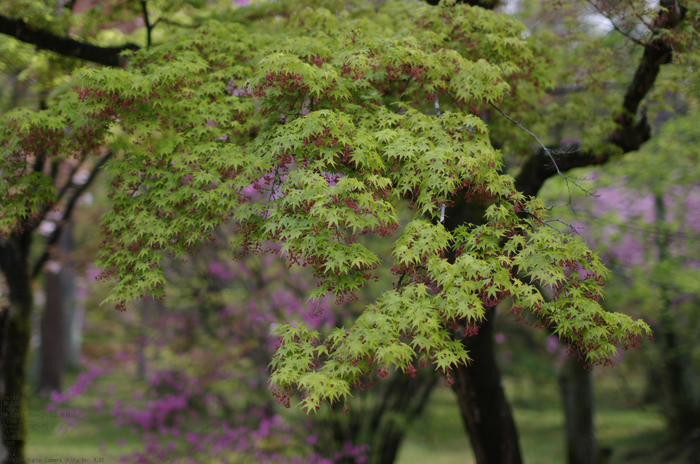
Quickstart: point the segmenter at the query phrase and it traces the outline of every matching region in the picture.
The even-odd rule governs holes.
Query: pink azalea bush
[[[107,395],[93,403],[92,413],[110,415],[115,426],[123,427],[139,439],[143,449],[123,454],[121,461],[141,464],[158,463],[236,462],[243,457],[251,462],[329,464],[339,462],[361,464],[366,461],[367,445],[339,444],[331,456],[324,456],[315,451],[318,440],[305,417],[281,416],[267,386],[267,367],[276,343],[272,331],[279,322],[296,320],[314,328],[330,327],[336,322],[328,299],[306,302],[301,295],[308,284],[306,278],[287,271],[278,259],[269,255],[257,259],[245,259],[235,263],[215,256],[203,263],[192,263],[189,273],[172,277],[175,308],[157,304],[147,308],[148,327],[141,327],[141,336],[159,353],[147,360],[149,371],[145,382],[138,383],[128,399]],[[70,411],[73,426],[88,412],[72,405],[75,400],[114,375],[133,375],[133,367],[138,361],[135,350],[125,352],[111,360],[89,361],[72,386],[63,392],[52,392],[46,409],[53,412]],[[183,347],[174,343],[184,335],[196,341]],[[114,437],[117,443],[126,444],[124,437]],[[206,292],[196,291],[201,286],[207,288]]]

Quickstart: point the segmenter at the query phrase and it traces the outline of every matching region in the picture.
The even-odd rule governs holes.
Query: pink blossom
[[[546,340],[546,344],[545,344],[547,352],[551,353],[555,353],[560,347],[560,342],[557,336],[553,335],[549,335]]]

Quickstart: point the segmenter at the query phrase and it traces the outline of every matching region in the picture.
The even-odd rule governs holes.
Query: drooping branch
[[[119,54],[126,50],[137,50],[141,48],[134,44],[130,43],[117,47],[100,47],[67,37],[63,37],[47,31],[35,28],[20,19],[15,19],[0,14],[0,33],[8,35],[26,43],[34,45],[41,49],[48,50],[64,56],[76,58],[95,63],[115,67],[126,67],[127,59]]]
[[[672,61],[673,48],[668,38],[655,34],[663,25],[667,28],[675,27],[684,17],[685,8],[676,3],[675,8],[679,13],[677,21],[669,21],[667,12],[660,11],[654,38],[647,44],[633,79],[626,92],[621,113],[613,116],[618,127],[607,137],[607,141],[620,148],[625,153],[637,150],[651,137],[651,129],[644,114],[637,118],[637,114],[641,103],[654,84],[660,71],[661,66]],[[561,145],[553,150],[556,167],[544,149],[539,149],[525,163],[516,179],[516,188],[527,195],[536,195],[546,180],[558,172],[556,165],[563,172],[574,168],[595,165],[601,165],[607,162],[614,153],[620,151],[613,148],[598,150],[583,150],[580,145]]]

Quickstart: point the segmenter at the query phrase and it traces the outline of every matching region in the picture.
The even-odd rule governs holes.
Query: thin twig
[[[543,222],[551,227],[554,227],[549,224],[551,222],[557,222],[562,224],[566,226],[575,234],[581,236],[581,235],[576,229],[573,225],[561,220],[557,219],[551,219]]]
[[[443,92],[450,97],[460,111],[464,114],[468,114],[462,107],[458,102],[456,98],[449,93],[450,92],[445,89],[443,89]]]
[[[192,25],[183,24],[173,21],[161,16],[161,17],[156,20],[152,25],[153,29],[158,23],[162,22],[168,25],[173,26],[185,28],[194,28],[198,26]]]
[[[146,29],[147,33],[147,48],[150,48],[151,44],[151,33],[154,26],[150,24],[149,19],[147,8],[147,4],[146,0],[141,0],[141,5]]]
[[[642,16],[637,10],[637,8],[633,4],[631,0],[628,0],[628,3],[632,9],[635,15],[649,30],[653,30],[653,23],[651,24],[647,23],[645,19]]]
[[[612,26],[615,30],[623,35],[633,42],[641,46],[647,46],[642,41],[633,37],[628,33],[619,28],[613,19],[606,14],[599,8],[597,4],[589,0],[589,4],[593,6],[598,12],[600,14],[604,17],[609,20]]]
[[[579,185],[574,179],[567,176],[560,170],[550,149],[546,147],[536,135],[527,129],[521,124],[514,120],[491,102],[489,102],[490,105],[499,112],[499,113],[532,137],[537,141],[552,162],[558,175],[564,179],[566,183],[568,194],[568,205],[572,206],[572,196],[569,182],[573,183],[578,188],[587,195],[596,197],[596,195]]]
[[[397,291],[401,289],[402,283],[403,280],[406,274],[406,271],[404,271],[401,275],[399,279],[399,281],[397,285]]]
[[[441,119],[441,110],[438,95],[436,91],[434,104],[435,106],[436,114],[438,119]],[[444,223],[445,213],[445,205],[444,202],[441,206],[440,215],[440,223]]]

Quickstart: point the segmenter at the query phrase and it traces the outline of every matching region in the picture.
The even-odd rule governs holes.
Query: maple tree
[[[378,8],[365,3],[321,2],[313,8],[282,1],[198,14],[182,28],[168,18],[168,40],[154,46],[146,3],[114,12],[144,16],[148,46],[97,47],[84,40],[60,40],[75,23],[72,15],[51,15],[28,1],[3,6],[0,32],[64,55],[108,65],[78,69],[70,78],[70,88],[57,93],[44,111],[17,109],[3,115],[1,172],[3,272],[10,288],[7,327],[17,350],[5,358],[3,395],[22,397],[31,299],[27,261],[31,229],[62,196],[48,170],[53,162],[103,153],[99,163],[110,178],[110,211],[105,215],[101,267],[116,284],[106,302],[123,309],[138,296],[164,297],[166,284],[161,263],[165,253],[176,257],[206,245],[215,226],[233,225],[232,249],[238,253],[265,250],[277,242],[289,262],[312,268],[319,287],[308,296],[348,298],[374,278],[378,255],[357,241],[357,234],[391,235],[401,226],[394,205],[406,198],[416,212],[395,241],[393,256],[395,288],[379,297],[349,328],[338,328],[325,339],[301,325],[280,327],[281,344],[272,361],[272,380],[283,403],[301,389],[303,409],[313,412],[324,401],[341,401],[373,371],[383,376],[393,367],[413,375],[415,360],[439,368],[455,386],[479,462],[520,462],[515,433],[501,446],[483,445],[484,435],[514,428],[488,348],[490,308],[508,296],[514,313],[532,313],[589,361],[607,363],[619,345],[633,345],[650,330],[644,322],[603,310],[598,302],[606,272],[598,258],[579,238],[563,234],[548,222],[546,209],[534,196],[547,178],[577,166],[603,163],[616,154],[635,150],[651,136],[645,117],[635,117],[664,64],[670,63],[675,49],[690,51],[697,38],[693,21],[697,12],[673,3],[656,12],[639,3],[629,7],[650,19],[646,36],[635,38],[625,24],[614,26],[642,45],[643,52],[625,97],[605,93],[605,81],[595,74],[595,60],[575,75],[568,74],[567,61],[602,47],[596,58],[608,63],[606,44],[580,35],[556,48],[557,37],[542,31],[527,38],[524,24],[487,8],[447,2],[434,6],[389,1]],[[542,147],[531,156],[532,131],[545,133],[546,115],[560,111],[546,90],[573,83],[602,98],[577,105],[568,123],[582,133],[575,143],[559,143],[556,151]],[[475,407],[464,389],[496,387],[490,407],[504,412],[495,423],[469,421]],[[504,172],[502,151],[530,155],[514,179]],[[164,19],[172,12],[206,6],[197,2],[156,2]],[[18,439],[2,438],[22,458],[23,431]],[[468,367],[470,352],[483,354],[485,362]],[[482,381],[466,381],[482,367],[489,371]],[[603,5],[609,17],[628,12]],[[614,101],[622,110],[611,118],[607,110]],[[621,79],[629,69],[612,70],[609,75]],[[682,56],[687,67],[696,57],[690,53]],[[529,112],[530,105],[540,105],[547,111]],[[563,68],[548,65],[560,58]],[[82,27],[85,37],[95,30]]]

